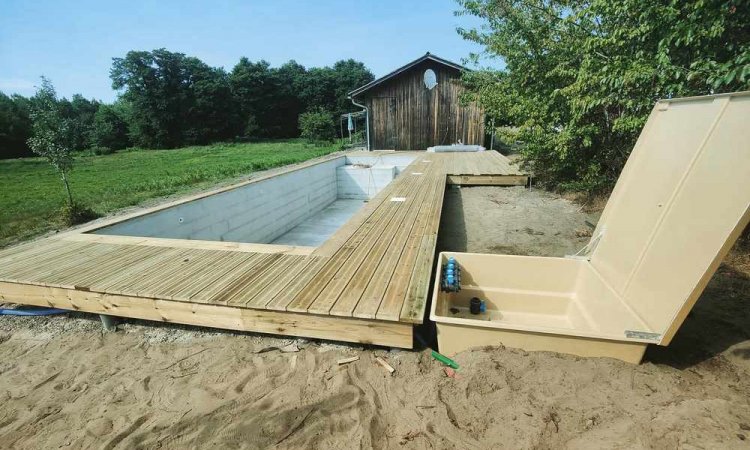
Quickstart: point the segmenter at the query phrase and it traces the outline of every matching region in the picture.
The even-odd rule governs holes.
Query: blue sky
[[[428,52],[457,62],[481,48],[460,38],[455,31],[456,26],[471,27],[480,23],[473,17],[454,17],[453,12],[459,8],[453,0],[293,1],[232,1],[224,0],[202,1],[49,1],[2,0],[0,6],[0,92],[32,95],[41,74],[52,80],[60,95],[69,97],[75,93],[106,101],[114,100],[117,94],[111,89],[109,73],[112,57],[124,56],[128,50],[150,50],[163,47],[197,57],[213,66],[221,66],[228,70],[244,55],[252,60],[265,59],[275,67],[293,58],[307,67],[330,65],[339,59],[354,58],[364,62],[378,77]]]

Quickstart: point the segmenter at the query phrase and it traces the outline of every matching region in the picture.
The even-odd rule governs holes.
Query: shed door
[[[396,101],[395,97],[378,97],[373,99],[373,108],[376,112],[375,117],[375,130],[379,135],[377,139],[376,146],[382,147],[375,149],[393,150],[397,149],[396,119]]]

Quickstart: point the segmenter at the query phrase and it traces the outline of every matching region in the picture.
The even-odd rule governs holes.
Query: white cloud
[[[35,89],[35,83],[31,81],[23,79],[13,78],[0,78],[0,91],[7,93],[18,93],[20,94],[33,93]]]

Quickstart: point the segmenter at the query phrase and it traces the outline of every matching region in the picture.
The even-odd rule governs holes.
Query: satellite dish
[[[431,69],[426,69],[428,70],[425,70],[423,78],[425,86],[428,90],[432,90],[437,84],[437,80],[435,72]]]

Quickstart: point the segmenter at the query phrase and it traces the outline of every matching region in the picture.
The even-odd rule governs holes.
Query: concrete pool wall
[[[286,172],[266,179],[118,223],[94,231],[95,234],[254,243],[267,243],[314,246],[320,245],[355,214],[368,199],[373,197],[397,176],[415,157],[407,155],[386,156],[344,156]]]

